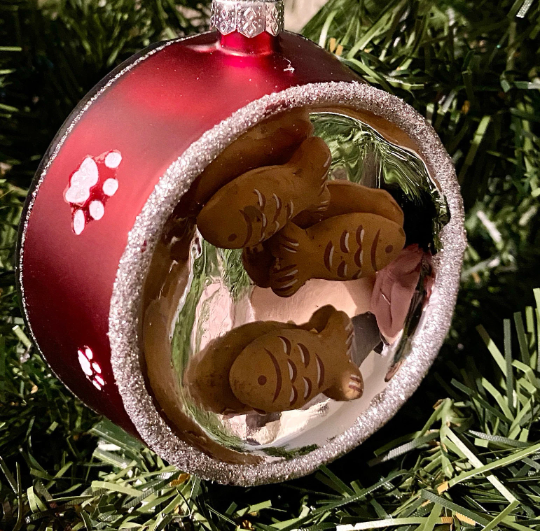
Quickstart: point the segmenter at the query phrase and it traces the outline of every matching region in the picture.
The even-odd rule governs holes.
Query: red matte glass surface
[[[118,265],[136,217],[166,168],[205,132],[251,101],[292,86],[325,81],[351,81],[359,79],[332,55],[297,34],[283,33],[276,39],[263,34],[246,45],[245,38],[237,34],[229,35],[220,45],[218,33],[212,32],[173,43],[143,61],[119,79],[94,102],[73,129],[48,170],[46,178],[39,188],[29,219],[25,242],[22,286],[24,290],[30,324],[41,350],[57,375],[80,399],[133,434],[135,430],[125,411],[112,374],[109,343],[107,335],[110,299]],[[123,159],[116,172],[119,188],[106,204],[103,217],[88,224],[79,236],[73,232],[70,206],[63,197],[70,178],[87,156],[95,157],[112,150],[120,152]],[[94,376],[87,377],[78,358],[78,350],[90,347],[104,384],[100,390],[92,383],[97,369],[91,365]]]

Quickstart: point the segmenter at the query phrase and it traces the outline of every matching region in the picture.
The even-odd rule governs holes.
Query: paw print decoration
[[[75,234],[80,235],[92,220],[100,220],[105,212],[105,206],[109,198],[117,192],[119,184],[116,175],[117,169],[122,161],[122,154],[116,150],[112,150],[95,157],[87,156],[70,177],[68,186],[64,194],[65,201],[71,206],[72,218],[72,227]]]
[[[89,381],[100,391],[106,383],[102,376],[102,370],[99,364],[94,359],[93,351],[90,347],[86,346],[78,350],[78,359],[82,369]]]

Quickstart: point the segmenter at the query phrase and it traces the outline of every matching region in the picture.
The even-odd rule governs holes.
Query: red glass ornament
[[[151,195],[164,184],[166,173],[200,139],[247,106],[267,96],[276,96],[290,88],[324,85],[322,101],[338,82],[344,99],[367,85],[332,54],[299,35],[282,31],[282,5],[279,0],[214,0],[213,23],[221,30],[153,45],[120,65],[87,95],[66,121],[49,148],[37,172],[21,222],[17,276],[25,318],[33,340],[57,376],[85,404],[159,450],[160,433],[145,437],[141,419],[137,419],[140,435],[125,408],[120,389],[125,399],[127,390],[114,380],[109,323],[115,314],[111,300],[130,236]],[[353,447],[390,418],[415,388],[433,360],[447,330],[456,295],[464,245],[462,207],[452,166],[435,134],[410,107],[380,91],[367,87],[368,104],[355,110],[370,118],[372,126],[388,140],[412,152],[426,154],[432,175],[443,178],[443,194],[451,193],[452,228],[442,240],[450,243],[441,266],[448,280],[438,280],[444,301],[435,295],[430,298],[439,310],[432,322],[438,327],[427,349],[421,351],[405,392],[395,391],[387,412],[377,422],[367,419],[365,433],[348,433],[350,426],[334,418],[335,432],[348,435],[332,437],[321,450],[321,458],[300,454],[292,460],[257,467],[239,466],[202,454],[197,446],[198,464],[191,467],[189,457],[175,462],[175,455],[162,450],[161,456],[211,479],[245,485],[304,474]],[[265,108],[269,116],[283,110],[279,103]],[[137,257],[148,250],[146,240],[136,250]],[[111,325],[111,329],[122,330],[124,319]],[[342,105],[338,97],[326,99],[336,106]],[[385,115],[377,105],[393,106]],[[392,115],[408,114],[394,120]],[[118,377],[118,357],[114,357]]]

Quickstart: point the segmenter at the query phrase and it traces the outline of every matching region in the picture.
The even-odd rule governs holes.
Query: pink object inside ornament
[[[423,251],[416,243],[404,249],[395,260],[377,274],[371,300],[371,311],[375,314],[379,328],[386,338],[390,340],[394,339],[403,328],[415,292],[417,289],[423,265],[428,265],[431,270],[431,255]],[[429,294],[433,283],[433,277],[431,272],[426,277],[424,288]]]

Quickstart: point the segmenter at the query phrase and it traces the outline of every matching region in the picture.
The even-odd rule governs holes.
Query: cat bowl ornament
[[[274,482],[304,475],[356,447],[390,419],[416,389],[437,354],[450,325],[458,288],[465,242],[462,202],[453,166],[434,130],[416,111],[396,97],[366,84],[331,54],[301,36],[283,31],[283,2],[215,0],[212,18],[216,31],[154,45],[123,63],[89,93],[68,119],[44,157],[28,198],[20,229],[18,279],[23,309],[33,340],[57,376],[82,401],[146,443],[165,460],[204,479],[243,486]]]

